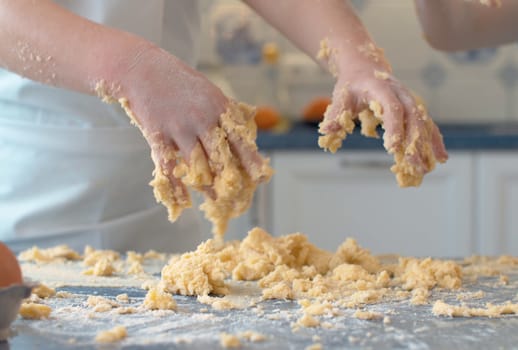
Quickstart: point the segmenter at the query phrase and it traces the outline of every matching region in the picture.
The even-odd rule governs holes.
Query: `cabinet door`
[[[393,175],[389,170],[393,159],[383,152],[355,152],[332,154],[320,152],[273,152],[272,157],[275,174],[272,180],[270,192],[270,229],[276,236],[298,231],[306,234],[313,243],[322,248],[333,250],[347,237],[353,237],[364,247],[375,253],[393,253],[418,256],[453,257],[471,254],[474,249],[472,234],[472,155],[461,153],[452,153],[448,162],[438,166],[431,174],[427,175],[419,188],[399,188]]]
[[[510,254],[518,255],[518,153],[514,152],[484,152],[477,157],[477,185],[479,196],[477,210],[477,234],[479,239],[480,253],[486,255]]]

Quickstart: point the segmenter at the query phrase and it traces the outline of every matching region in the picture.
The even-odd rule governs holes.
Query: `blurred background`
[[[426,100],[431,116],[438,122],[459,122],[466,123],[510,121],[518,121],[518,44],[495,48],[449,54],[435,51],[426,44],[422,36],[412,0],[352,0],[356,10],[378,45],[384,49],[397,77]],[[240,2],[231,0],[201,0],[204,14],[200,69],[211,74],[218,83],[224,78],[223,86],[229,86],[237,98],[256,105],[269,104],[279,109],[283,116],[296,119],[301,116],[305,107],[312,99],[330,95],[333,80],[311,60],[303,54]]]

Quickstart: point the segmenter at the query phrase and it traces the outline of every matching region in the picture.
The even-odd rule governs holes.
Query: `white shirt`
[[[175,224],[168,223],[165,208],[155,202],[149,182],[153,168],[149,147],[138,130],[129,124],[129,120],[119,106],[105,104],[97,98],[37,83],[0,69],[0,193],[0,239],[8,242],[16,250],[37,243],[43,245],[66,243],[78,248],[85,244],[122,250],[133,249],[141,250],[153,248],[161,250],[180,251],[194,248],[202,239],[201,232],[203,225],[196,210],[187,211]],[[90,20],[137,34],[159,45],[189,64],[194,65],[199,24],[198,3],[194,0],[56,0],[57,3]]]

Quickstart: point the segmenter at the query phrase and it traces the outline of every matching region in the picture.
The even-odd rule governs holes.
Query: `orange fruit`
[[[303,117],[304,121],[311,122],[319,122],[323,120],[324,114],[327,108],[331,103],[331,99],[327,97],[317,97],[310,102],[303,110]]]
[[[10,250],[7,246],[0,242],[0,288],[4,288],[16,284],[22,284],[22,275],[20,267],[16,257]]]
[[[276,126],[280,122],[281,118],[280,114],[275,108],[268,106],[259,106],[256,110],[255,119],[258,129],[263,130],[268,130]]]

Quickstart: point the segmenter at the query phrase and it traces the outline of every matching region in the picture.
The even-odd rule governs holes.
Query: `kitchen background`
[[[412,0],[352,0],[354,7],[378,45],[382,47],[393,66],[395,75],[408,86],[424,98],[434,119],[439,122],[451,122],[474,123],[479,122],[518,121],[518,43],[497,48],[490,48],[467,52],[449,53],[438,52],[427,45],[423,38]],[[332,81],[327,74],[243,4],[235,0],[202,0],[203,18],[203,42],[201,52],[201,69],[210,72],[222,68],[225,77],[238,98],[250,103],[278,103],[285,115],[295,117],[301,114],[303,101],[307,103],[311,95],[329,95],[332,88]],[[278,62],[272,65],[261,61],[261,45],[266,42],[272,42],[278,45],[280,54]],[[264,91],[276,92],[273,96]]]
[[[389,169],[392,161],[379,144],[366,148],[362,137],[347,139],[341,152],[335,155],[326,154],[316,147],[316,130],[298,129],[296,121],[301,121],[304,107],[315,98],[329,96],[333,86],[332,78],[240,2],[232,0],[202,0],[203,17],[200,68],[228,94],[251,104],[273,106],[295,127],[273,137],[259,135],[258,142],[263,152],[269,156],[276,172],[271,182],[261,188],[256,196],[254,206],[246,215],[232,222],[227,238],[242,238],[253,225],[260,225],[276,236],[301,231],[320,247],[333,250],[347,237],[355,237],[361,245],[377,253],[397,253],[409,255],[450,257],[477,254],[518,254],[517,220],[518,204],[518,97],[518,44],[466,52],[446,53],[435,51],[424,42],[412,0],[355,0],[351,1],[376,42],[384,49],[394,69],[395,75],[424,99],[434,120],[440,124],[450,156],[448,162],[427,175],[419,188],[399,189]],[[265,56],[263,49],[268,42]]]

